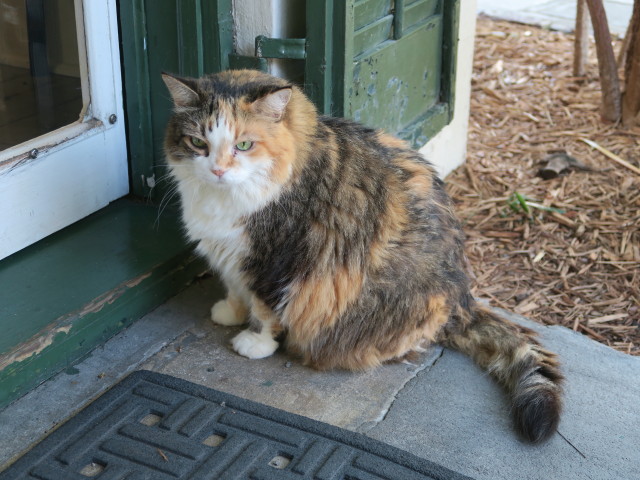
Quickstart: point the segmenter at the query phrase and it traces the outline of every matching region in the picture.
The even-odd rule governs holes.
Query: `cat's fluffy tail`
[[[562,385],[563,378],[559,370],[555,354],[543,349],[535,339],[535,332],[512,322],[481,306],[477,305],[472,308],[472,319],[464,328],[448,330],[444,343],[470,356],[508,390],[511,397],[513,414],[518,431],[528,440],[535,443],[548,439],[555,431],[559,422],[562,405]]]

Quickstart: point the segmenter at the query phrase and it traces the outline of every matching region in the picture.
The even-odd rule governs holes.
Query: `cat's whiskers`
[[[283,215],[287,215],[287,212],[285,207],[280,197],[269,204],[269,208],[272,210],[275,208],[279,208],[281,211]]]
[[[158,207],[158,213],[156,219],[154,223],[154,227],[158,229],[160,222],[160,218],[166,208],[174,197],[178,192],[179,187],[177,182],[173,182],[170,187],[164,194]]]
[[[157,185],[165,181],[170,184],[177,184],[177,180],[173,175],[171,172],[168,172],[159,177],[155,182],[156,184]]]
[[[154,228],[158,228],[160,221],[160,217],[166,207],[177,192],[178,186],[177,179],[173,178],[170,171],[167,172],[156,179],[154,177],[154,184],[151,188],[149,194],[149,199],[154,189],[164,181],[168,181],[170,187],[164,193],[158,206],[158,212],[154,224]],[[166,168],[166,165],[158,165],[151,167],[155,169]]]
[[[195,199],[200,196],[200,182],[196,182],[195,180],[191,179],[193,181],[185,183],[188,186],[195,186],[195,188],[192,188],[191,191],[192,195],[191,196],[191,204],[195,204]]]

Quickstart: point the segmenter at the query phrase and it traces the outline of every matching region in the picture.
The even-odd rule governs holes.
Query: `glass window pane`
[[[78,120],[83,107],[83,102],[74,0],[1,0],[0,5],[0,151],[42,135]]]

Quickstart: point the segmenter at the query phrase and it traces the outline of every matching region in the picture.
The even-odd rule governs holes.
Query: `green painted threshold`
[[[122,199],[71,226],[0,262],[0,371],[0,408],[86,355],[93,349],[188,285],[196,275],[206,270],[205,264],[195,256],[182,235],[177,210],[166,209],[159,217],[158,206],[144,204],[128,199]]]

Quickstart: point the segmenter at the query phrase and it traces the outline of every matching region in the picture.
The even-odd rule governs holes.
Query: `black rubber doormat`
[[[0,479],[81,480],[92,478],[103,480],[162,480],[167,479],[250,480],[416,480],[420,479],[459,480],[468,478],[431,462],[364,436],[172,377],[148,371],[138,371],[129,376],[89,405],[46,438],[0,475]]]

